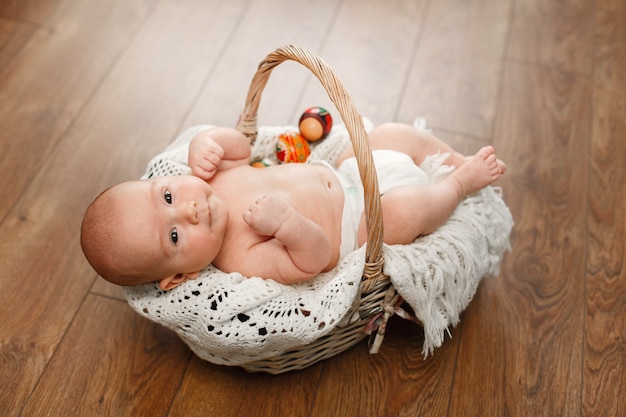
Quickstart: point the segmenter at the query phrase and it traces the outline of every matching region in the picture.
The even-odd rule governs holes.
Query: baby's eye
[[[170,232],[170,238],[173,243],[176,244],[178,240],[178,233],[176,228],[172,228]]]
[[[172,197],[171,192],[166,190],[164,193],[164,197],[165,201],[169,204],[172,204]]]

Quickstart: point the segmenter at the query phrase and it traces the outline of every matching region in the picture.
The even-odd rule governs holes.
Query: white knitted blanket
[[[356,297],[365,261],[364,247],[347,255],[333,271],[321,274],[310,282],[290,286],[259,278],[246,278],[237,273],[227,274],[211,266],[203,270],[199,277],[164,293],[155,283],[124,288],[129,305],[140,314],[176,332],[200,358],[217,364],[240,365],[274,356],[320,338],[341,323]],[[489,187],[464,200],[446,224],[433,234],[418,239],[410,245],[384,246],[385,270],[398,291],[414,310],[417,317],[424,325],[425,339],[423,350],[425,354],[440,346],[447,328],[458,323],[459,315],[471,300],[482,276],[497,273],[502,254],[509,247],[508,238],[514,222],[497,189]],[[187,163],[188,142],[198,132],[210,126],[195,126],[184,132],[162,153],[153,158],[143,178],[191,173]],[[311,160],[321,159],[333,164],[346,146],[351,146],[345,126],[334,126],[326,140],[312,145]],[[287,130],[298,130],[292,126],[261,127],[251,157],[266,157],[275,159],[275,146],[278,135]],[[451,172],[451,168],[442,165],[445,154],[427,159],[422,166],[432,182]],[[365,119],[366,128],[371,128],[371,123]]]

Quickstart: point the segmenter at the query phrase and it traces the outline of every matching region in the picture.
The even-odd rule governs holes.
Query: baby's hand
[[[265,236],[274,236],[283,224],[288,216],[291,208],[287,202],[280,198],[270,195],[266,195],[253,203],[243,215],[244,221],[253,229],[258,233]]]
[[[214,176],[221,161],[224,155],[224,149],[217,143],[205,132],[201,132],[192,139],[189,149],[188,162],[193,174],[198,177],[207,180]]]

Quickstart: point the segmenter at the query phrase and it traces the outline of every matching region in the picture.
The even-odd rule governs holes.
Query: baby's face
[[[176,176],[172,177],[161,177],[143,181],[134,181],[121,184],[115,187],[115,202],[122,205],[114,212],[123,213],[110,221],[118,222],[120,232],[128,243],[124,245],[131,260],[138,259],[150,264],[156,279],[179,273],[192,273],[209,265],[220,251],[228,219],[228,210],[224,202],[213,193],[213,189],[203,180],[193,176]]]

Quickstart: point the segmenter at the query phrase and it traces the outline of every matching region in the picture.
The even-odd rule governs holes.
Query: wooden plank
[[[232,416],[287,416],[301,417],[309,416],[310,405],[314,402],[322,365],[315,365],[304,370],[278,375],[273,375],[262,373],[248,373],[241,368],[213,365],[194,356],[167,417],[202,417],[211,415],[227,417]]]
[[[3,0],[0,4],[0,16],[13,18],[17,20],[31,22],[29,23],[41,24],[45,23],[56,10],[61,7],[73,7],[71,0]]]
[[[516,320],[503,309],[502,288],[499,281],[501,277],[483,279],[474,297],[463,316],[460,326],[462,330],[459,353],[456,366],[448,416],[490,415],[499,416],[506,415],[506,387],[512,383],[507,373],[507,331],[503,328]]]
[[[376,124],[396,120],[399,100],[403,93],[410,67],[412,53],[417,38],[422,28],[426,6],[424,1],[406,0],[396,0],[381,2],[377,0],[348,0],[343,3],[337,13],[319,54],[331,67],[352,99],[358,112],[369,118]],[[315,105],[321,105],[331,112],[337,122],[341,122],[340,115],[317,79],[310,78],[298,104],[292,113],[291,119],[297,124],[302,110]]]
[[[496,289],[487,293],[487,303],[472,303],[466,312],[450,415],[514,415],[580,415],[582,376],[581,371],[583,334],[580,324],[584,317],[584,261],[586,233],[585,215],[586,207],[587,149],[590,130],[590,84],[587,78],[519,63],[510,63],[505,68],[502,93],[494,140],[499,156],[508,163],[508,172],[501,180],[505,198],[516,222],[512,238],[513,251],[508,253],[502,265]],[[477,400],[487,393],[497,394],[487,402]],[[476,365],[469,368],[463,365],[473,361]]]
[[[492,130],[500,77],[502,70],[502,60],[512,5],[512,1],[488,0],[479,0],[464,2],[447,0],[431,2],[426,23],[414,59],[398,117],[400,121],[411,122],[417,116],[425,117],[431,126],[481,138],[489,137]]]
[[[433,134],[457,151],[465,155],[474,155],[478,150],[484,146],[492,144],[491,138],[479,138],[466,136],[464,135],[437,129],[432,129]],[[499,185],[497,183],[493,185]]]
[[[243,110],[249,85],[259,63],[269,53],[279,47],[289,44],[299,45],[315,51],[319,49],[325,34],[332,21],[339,0],[324,2],[313,2],[305,0],[269,0],[261,2],[251,2],[247,12],[238,23],[239,28],[229,43],[228,48],[223,50],[214,70],[191,114],[185,121],[186,126],[196,124],[210,124],[224,126],[234,126]],[[305,84],[310,76],[301,66],[292,62],[285,62],[274,70],[264,91],[259,110],[259,125],[281,125],[294,124],[291,118],[296,103]]]
[[[626,195],[625,191],[626,171],[624,164],[626,157],[626,144],[623,139],[626,133],[626,29],[623,24],[626,18],[626,10],[614,11],[598,9],[596,17],[596,64],[594,70],[593,127],[590,152],[589,201],[590,209],[588,213],[589,243],[587,258],[587,271],[584,372],[583,405],[584,416],[619,416],[626,413],[626,399],[623,394],[626,390],[626,316],[626,272],[624,268],[626,252],[624,238],[626,234]]]
[[[126,300],[125,296],[121,287],[108,282],[103,279],[98,279],[94,281],[94,282],[90,290],[91,293],[104,296],[118,299],[122,301]]]
[[[586,416],[622,416],[626,410],[626,399],[623,394],[626,389],[626,327],[626,281],[624,236],[626,232],[626,196],[624,189],[626,174],[623,163],[626,156],[626,145],[622,139],[626,133],[626,95],[622,92],[613,93],[596,89],[594,102],[595,118],[591,158],[592,171],[590,178],[589,245],[587,271],[587,312],[585,324],[584,409]]]
[[[522,0],[515,3],[515,16],[511,30],[507,57],[582,73],[589,76],[593,68],[593,60],[594,0],[573,0],[565,2],[558,0]]]
[[[626,89],[626,27],[624,23],[626,20],[626,4],[622,10],[598,9],[596,13],[596,29],[594,39],[594,69],[593,80],[595,85],[603,90],[614,90],[619,93]]]
[[[22,50],[24,46],[33,35],[36,30],[35,26],[7,19],[0,17],[0,71],[11,62],[12,59]]]
[[[174,333],[141,317],[120,301],[89,295],[85,300],[24,409],[22,416],[62,415],[99,416],[121,415],[128,416],[166,416],[170,405],[191,355],[190,351]]]
[[[14,204],[28,182],[38,172],[63,133],[73,121],[122,50],[134,34],[149,8],[145,0],[122,2],[115,7],[108,8],[106,13],[96,6],[99,0],[75,2],[61,9],[46,22],[50,30],[38,30],[25,47],[24,51],[9,63],[0,74],[0,123],[3,127],[0,138],[3,148],[3,157],[0,161],[0,184],[4,197],[0,203],[0,218],[4,217],[9,209]],[[23,160],[20,155],[30,155]]]
[[[378,354],[370,355],[365,342],[327,361],[311,415],[364,416],[438,416],[445,415],[448,405],[459,341],[459,329],[452,329],[452,340],[446,339],[441,347],[425,360],[422,353],[423,330],[415,324],[395,317],[389,324],[383,344]]]
[[[621,0],[597,0],[596,3],[597,8],[604,8],[604,9],[616,11],[621,12],[626,11],[626,3]]]
[[[246,2],[196,1],[183,3],[161,2],[134,41],[91,98],[88,106],[80,111],[80,116],[62,138],[54,151],[38,169],[38,174],[0,226],[0,231],[16,238],[0,242],[1,261],[0,266],[0,307],[3,319],[0,354],[4,364],[0,368],[0,381],[12,390],[0,389],[0,404],[7,404],[12,412],[18,413],[28,396],[95,278],[95,274],[87,264],[80,250],[77,236],[84,209],[101,189],[120,180],[137,177],[143,170],[148,159],[171,140],[207,74],[205,63],[215,59],[216,48],[224,44]],[[58,85],[72,95],[82,86],[66,80],[71,86]],[[27,68],[33,75],[44,68]],[[80,26],[79,22],[67,21],[70,26]],[[21,153],[16,161],[28,161]],[[81,29],[83,38],[90,30]],[[207,25],[212,20],[223,23]],[[3,107],[7,115],[12,113]]]

